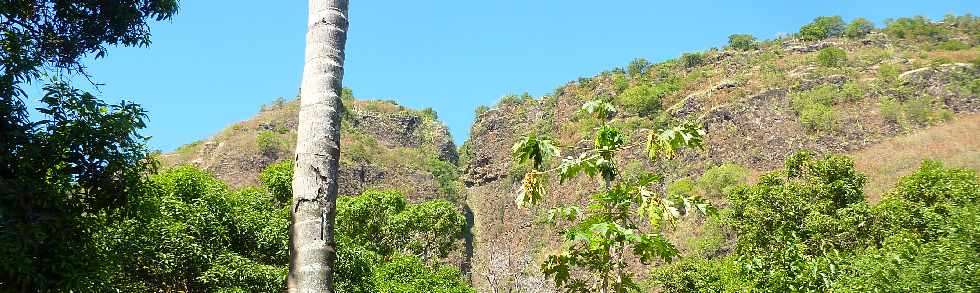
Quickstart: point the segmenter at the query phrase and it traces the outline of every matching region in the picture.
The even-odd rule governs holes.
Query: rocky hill
[[[403,192],[409,199],[416,202],[434,198],[456,199],[462,190],[455,178],[458,156],[456,148],[445,125],[440,122],[431,110],[418,111],[407,109],[391,101],[355,101],[348,92],[345,96],[346,113],[342,124],[340,178],[339,192],[343,195],[359,194],[366,188],[393,188]],[[196,142],[180,147],[174,152],[161,156],[165,165],[191,164],[210,171],[233,187],[257,185],[258,174],[269,164],[290,159],[296,142],[296,130],[299,104],[297,100],[287,101],[281,99],[264,107],[255,117],[232,125],[206,140]]]
[[[587,146],[592,138],[581,136],[596,124],[578,111],[584,102],[596,99],[608,100],[620,110],[611,123],[627,131],[673,124],[683,120],[696,121],[708,131],[706,151],[689,151],[681,154],[678,165],[653,166],[639,153],[621,153],[623,172],[641,170],[667,170],[665,186],[684,178],[695,178],[708,167],[728,163],[746,166],[753,175],[781,166],[788,155],[799,149],[810,149],[820,153],[857,153],[858,165],[873,173],[875,168],[892,168],[886,176],[872,176],[868,191],[873,198],[882,191],[880,182],[892,181],[923,159],[933,157],[924,153],[893,153],[900,162],[883,167],[881,161],[890,161],[889,153],[881,153],[899,142],[922,149],[925,144],[910,140],[935,140],[974,147],[979,136],[976,127],[962,127],[960,132],[934,130],[949,122],[968,126],[980,113],[977,27],[943,22],[926,24],[944,31],[942,39],[878,31],[856,37],[836,37],[807,41],[792,37],[760,42],[746,48],[729,47],[692,53],[654,65],[638,59],[624,69],[616,69],[566,84],[545,97],[507,96],[497,105],[479,112],[462,152],[467,201],[475,216],[472,280],[480,292],[517,290],[523,292],[550,291],[550,283],[537,272],[544,256],[560,249],[560,241],[549,225],[537,221],[544,210],[557,204],[582,203],[600,186],[597,181],[581,180],[552,185],[541,208],[523,209],[516,206],[514,199],[521,187],[520,177],[527,167],[513,163],[508,146],[529,132],[557,139],[561,145]],[[980,169],[978,155],[968,147],[954,147],[943,158],[959,158],[952,163]],[[683,241],[701,233],[700,224],[694,224],[671,235],[683,250],[690,250]],[[711,254],[724,254],[728,247],[721,242]],[[641,134],[634,131],[631,141],[643,141]],[[711,201],[724,206],[724,199],[718,196]],[[934,135],[916,135],[928,129]],[[641,276],[646,272],[638,267],[635,273]]]
[[[509,148],[521,137],[532,132],[558,140],[564,146],[587,146],[593,138],[585,136],[597,123],[579,110],[584,102],[599,99],[613,103],[619,110],[611,123],[631,135],[631,142],[644,140],[638,129],[662,127],[689,120],[701,124],[708,133],[705,151],[683,151],[675,164],[664,166],[650,164],[642,153],[619,154],[624,173],[652,170],[666,171],[663,191],[676,182],[697,178],[707,169],[727,163],[745,167],[750,178],[782,165],[786,156],[803,147],[821,153],[846,153],[854,155],[857,167],[871,176],[866,191],[874,199],[925,158],[941,159],[952,165],[980,169],[980,127],[980,68],[980,19],[961,17],[939,23],[910,19],[911,26],[877,29],[857,35],[815,38],[798,35],[762,41],[733,38],[729,46],[690,53],[654,65],[639,58],[626,66],[567,83],[544,97],[506,96],[494,107],[478,109],[470,136],[458,152],[446,128],[431,110],[411,110],[387,101],[356,101],[346,92],[341,152],[340,194],[356,194],[367,188],[396,188],[415,202],[433,198],[450,198],[466,209],[472,223],[465,270],[479,292],[547,292],[554,289],[538,270],[543,257],[559,249],[561,241],[547,224],[538,221],[547,207],[567,203],[583,203],[599,187],[597,182],[582,178],[561,184],[552,184],[543,203],[533,209],[517,208],[515,201],[526,166],[513,164]],[[256,117],[231,126],[205,141],[195,142],[162,157],[167,165],[190,163],[211,171],[233,186],[255,185],[258,172],[271,163],[288,159],[294,146],[298,102],[279,101],[263,108]],[[687,223],[669,235],[685,254],[695,250],[712,255],[726,254],[733,239],[722,232],[707,249],[691,242],[711,233],[704,222]],[[708,200],[724,207],[725,198],[716,194]],[[638,265],[634,272],[642,277],[647,271]]]

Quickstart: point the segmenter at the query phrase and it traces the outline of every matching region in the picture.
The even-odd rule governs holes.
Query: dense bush
[[[923,16],[916,16],[911,18],[907,18],[889,19],[885,21],[885,28],[882,30],[888,35],[899,38],[908,39],[939,42],[947,40],[951,32],[941,23],[935,23]]]
[[[851,159],[840,156],[827,156],[818,160],[812,153],[802,152],[789,157],[784,169],[761,176],[757,185],[736,187],[729,196],[731,207],[727,213],[728,223],[738,236],[735,253],[721,258],[705,259],[697,256],[654,270],[651,283],[665,292],[932,292],[976,292],[980,287],[980,246],[976,245],[980,235],[980,229],[976,224],[980,217],[980,180],[974,170],[946,168],[935,162],[926,162],[914,173],[901,179],[898,185],[876,205],[868,204],[862,192],[865,177],[855,171]]]
[[[286,203],[290,202],[292,194],[292,178],[294,163],[290,160],[289,160],[269,165],[266,169],[261,172],[259,178],[265,188],[275,199],[281,203]]]
[[[682,54],[681,58],[681,62],[685,68],[692,68],[703,65],[705,63],[705,59],[703,53],[686,53]]]
[[[372,280],[374,284],[374,292],[383,293],[464,293],[474,292],[463,279],[461,273],[453,267],[441,266],[431,268],[414,257],[406,256],[395,256],[393,259],[376,268]]]
[[[838,117],[837,113],[832,106],[837,103],[853,99],[856,94],[853,89],[844,90],[830,84],[825,84],[806,91],[791,94],[791,105],[805,128],[813,130],[829,131],[835,129],[837,123]]]
[[[842,67],[846,66],[847,62],[847,55],[845,51],[839,48],[833,47],[830,47],[819,50],[817,57],[817,60],[820,65],[827,67]]]
[[[119,269],[109,271],[103,277],[113,288],[128,292],[184,291],[201,292],[271,292],[283,290],[289,261],[288,238],[291,162],[283,162],[269,167],[260,175],[266,190],[255,188],[229,191],[224,184],[202,170],[186,166],[167,171],[151,177],[151,184],[118,225],[101,229],[98,233],[104,252]],[[442,267],[431,269],[427,263],[436,264],[451,251],[456,249],[465,227],[465,219],[450,202],[439,200],[410,205],[400,194],[389,191],[369,191],[359,196],[343,197],[338,200],[336,232],[339,259],[334,280],[341,292],[378,292],[376,286],[411,288],[420,292],[433,284],[457,284],[456,290],[468,290],[457,271]],[[402,262],[397,269],[416,272],[411,279],[394,279],[376,276],[390,270],[387,259],[403,254],[419,256],[427,260],[417,259],[413,256],[397,256]],[[374,284],[379,279],[385,279],[385,284]]]
[[[825,39],[829,37],[838,37],[843,35],[845,31],[845,24],[840,16],[821,16],[814,19],[812,22],[801,27],[798,35],[802,40],[813,41]]]
[[[855,38],[853,39],[861,38],[869,34],[874,28],[874,24],[870,21],[864,18],[856,18],[848,25],[844,32],[844,35],[850,38]]]
[[[879,110],[886,122],[897,123],[902,114],[902,106],[901,102],[896,99],[892,97],[882,97],[879,103]]]
[[[256,143],[259,149],[262,153],[267,155],[276,153],[280,151],[284,143],[280,135],[275,132],[267,130],[262,130],[257,134],[256,139]]]
[[[626,74],[632,77],[638,77],[646,75],[650,67],[650,62],[643,58],[638,58],[631,61],[627,67]]]
[[[628,112],[637,114],[645,117],[655,115],[661,108],[661,97],[653,86],[647,85],[639,85],[628,88],[616,97],[616,103]]]
[[[740,184],[746,183],[748,175],[748,170],[741,166],[731,163],[723,163],[725,164],[709,167],[697,181],[698,189],[706,196],[712,198],[719,198],[727,194],[728,190]]]
[[[746,51],[756,49],[758,46],[756,39],[754,36],[747,34],[734,34],[729,36],[729,40],[728,44],[730,48],[742,51]]]
[[[946,50],[953,51],[969,49],[971,46],[962,42],[958,40],[948,40],[937,45],[936,48],[942,50]]]
[[[478,105],[474,111],[476,116],[479,116],[486,112],[490,110],[490,109],[488,106],[484,105],[480,105],[479,107]]]

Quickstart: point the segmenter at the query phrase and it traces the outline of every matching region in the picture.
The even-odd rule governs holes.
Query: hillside
[[[677,165],[653,165],[640,153],[620,153],[622,172],[665,171],[666,180],[659,188],[664,191],[677,182],[696,180],[711,167],[729,164],[744,167],[749,180],[764,172],[780,168],[787,156],[799,149],[809,149],[821,154],[842,153],[853,155],[857,169],[870,175],[865,191],[873,202],[924,159],[938,159],[953,165],[980,170],[980,128],[978,27],[973,23],[942,22],[921,24],[931,29],[929,34],[881,29],[856,36],[809,39],[798,35],[763,41],[733,39],[727,47],[691,53],[655,65],[639,58],[626,66],[567,83],[545,97],[505,96],[496,106],[478,109],[470,136],[458,152],[445,127],[432,110],[410,110],[388,101],[358,101],[346,92],[341,152],[340,194],[352,195],[369,188],[397,188],[415,202],[439,197],[452,200],[471,213],[470,267],[463,267],[478,292],[517,290],[531,292],[552,291],[552,283],[538,272],[544,256],[559,249],[561,239],[539,218],[548,206],[583,202],[600,187],[598,182],[582,179],[551,186],[543,203],[535,209],[518,208],[514,201],[527,167],[513,163],[509,148],[522,136],[533,133],[555,139],[565,146],[588,146],[593,138],[582,135],[597,124],[579,111],[583,103],[593,100],[609,101],[619,110],[610,123],[630,134],[630,141],[644,141],[641,128],[656,128],[693,120],[707,131],[706,150],[681,152]],[[192,164],[210,171],[234,187],[256,185],[258,172],[268,165],[288,158],[294,146],[298,102],[281,100],[263,108],[255,117],[227,128],[206,140],[190,144],[162,157],[166,165]],[[685,254],[725,255],[731,250],[732,236],[704,227],[704,222],[686,222],[668,235]],[[722,194],[713,194],[708,200],[723,208],[727,203]],[[646,267],[636,266],[634,273],[643,278]],[[713,237],[708,245],[698,244],[706,237]]]
[[[349,92],[345,94],[346,111],[342,125],[340,177],[339,194],[354,195],[370,188],[382,189],[391,188],[401,191],[414,202],[435,198],[454,198],[460,195],[461,189],[455,178],[458,153],[447,129],[435,116],[434,112],[409,110],[391,101],[358,101]],[[257,186],[259,172],[272,163],[290,159],[296,142],[296,130],[299,105],[298,100],[287,101],[280,99],[270,105],[263,106],[256,116],[228,127],[208,139],[182,146],[173,152],[162,156],[163,165],[191,164],[209,171],[233,187]]]
[[[629,130],[667,125],[686,120],[699,121],[708,132],[705,152],[688,151],[681,154],[680,165],[651,166],[640,153],[623,153],[624,174],[641,170],[667,170],[667,185],[685,178],[695,178],[710,166],[732,163],[747,167],[753,175],[780,167],[787,156],[798,149],[810,149],[820,153],[854,153],[861,170],[872,173],[868,192],[875,197],[925,158],[954,159],[953,164],[976,168],[976,114],[980,109],[977,93],[978,55],[976,28],[948,23],[935,23],[950,34],[944,39],[902,37],[879,31],[855,38],[834,37],[808,41],[792,37],[760,42],[746,48],[731,47],[687,54],[655,65],[637,59],[625,69],[616,69],[566,84],[545,97],[509,96],[490,109],[481,109],[463,148],[464,180],[468,188],[468,203],[474,214],[475,250],[472,282],[481,291],[514,289],[536,291],[552,286],[537,272],[543,257],[560,249],[560,238],[537,217],[550,206],[572,203],[582,204],[600,185],[596,180],[579,180],[551,186],[541,207],[529,210],[516,207],[514,197],[521,188],[521,177],[527,167],[512,163],[509,146],[529,132],[556,139],[561,145],[588,146],[591,139],[580,134],[596,125],[578,110],[584,102],[595,99],[608,101],[620,109],[611,123],[633,134],[629,141],[644,141],[643,135]],[[695,225],[681,228],[671,236],[684,252],[693,249],[685,243],[703,230]],[[732,238],[717,244],[708,255],[726,254]],[[709,200],[724,207],[724,198],[716,197]],[[950,49],[949,41],[967,45]],[[634,272],[641,276],[647,273],[639,268]]]

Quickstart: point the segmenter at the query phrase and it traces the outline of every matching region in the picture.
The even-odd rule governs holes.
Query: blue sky
[[[675,57],[683,52],[702,50],[723,45],[731,33],[748,33],[764,38],[792,32],[819,15],[842,15],[846,20],[865,16],[880,25],[885,18],[916,15],[938,18],[947,13],[977,13],[980,1],[615,1],[556,0],[436,1],[398,1],[352,0],[344,86],[351,87],[358,98],[391,99],[412,108],[433,107],[449,126],[458,144],[466,139],[477,105],[493,105],[502,95],[528,92],[536,96],[548,93],[565,82],[624,65],[637,56],[657,61]],[[297,93],[302,73],[307,1],[210,0],[206,1],[181,1],[180,13],[171,21],[152,24],[153,44],[148,48],[113,48],[105,59],[88,63],[105,98],[111,102],[122,98],[143,104],[151,114],[146,134],[152,136],[150,147],[167,151],[186,143],[205,138],[227,126],[256,114],[260,106],[280,97],[293,98]]]

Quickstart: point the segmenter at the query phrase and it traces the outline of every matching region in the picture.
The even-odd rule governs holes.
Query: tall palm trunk
[[[341,106],[340,98],[348,23],[348,0],[310,0],[308,29],[306,41],[305,63],[301,91],[301,100],[293,184],[292,221],[290,228],[290,246],[291,260],[287,284],[289,292],[333,292],[332,278],[336,248],[333,235],[333,230],[336,208]]]

